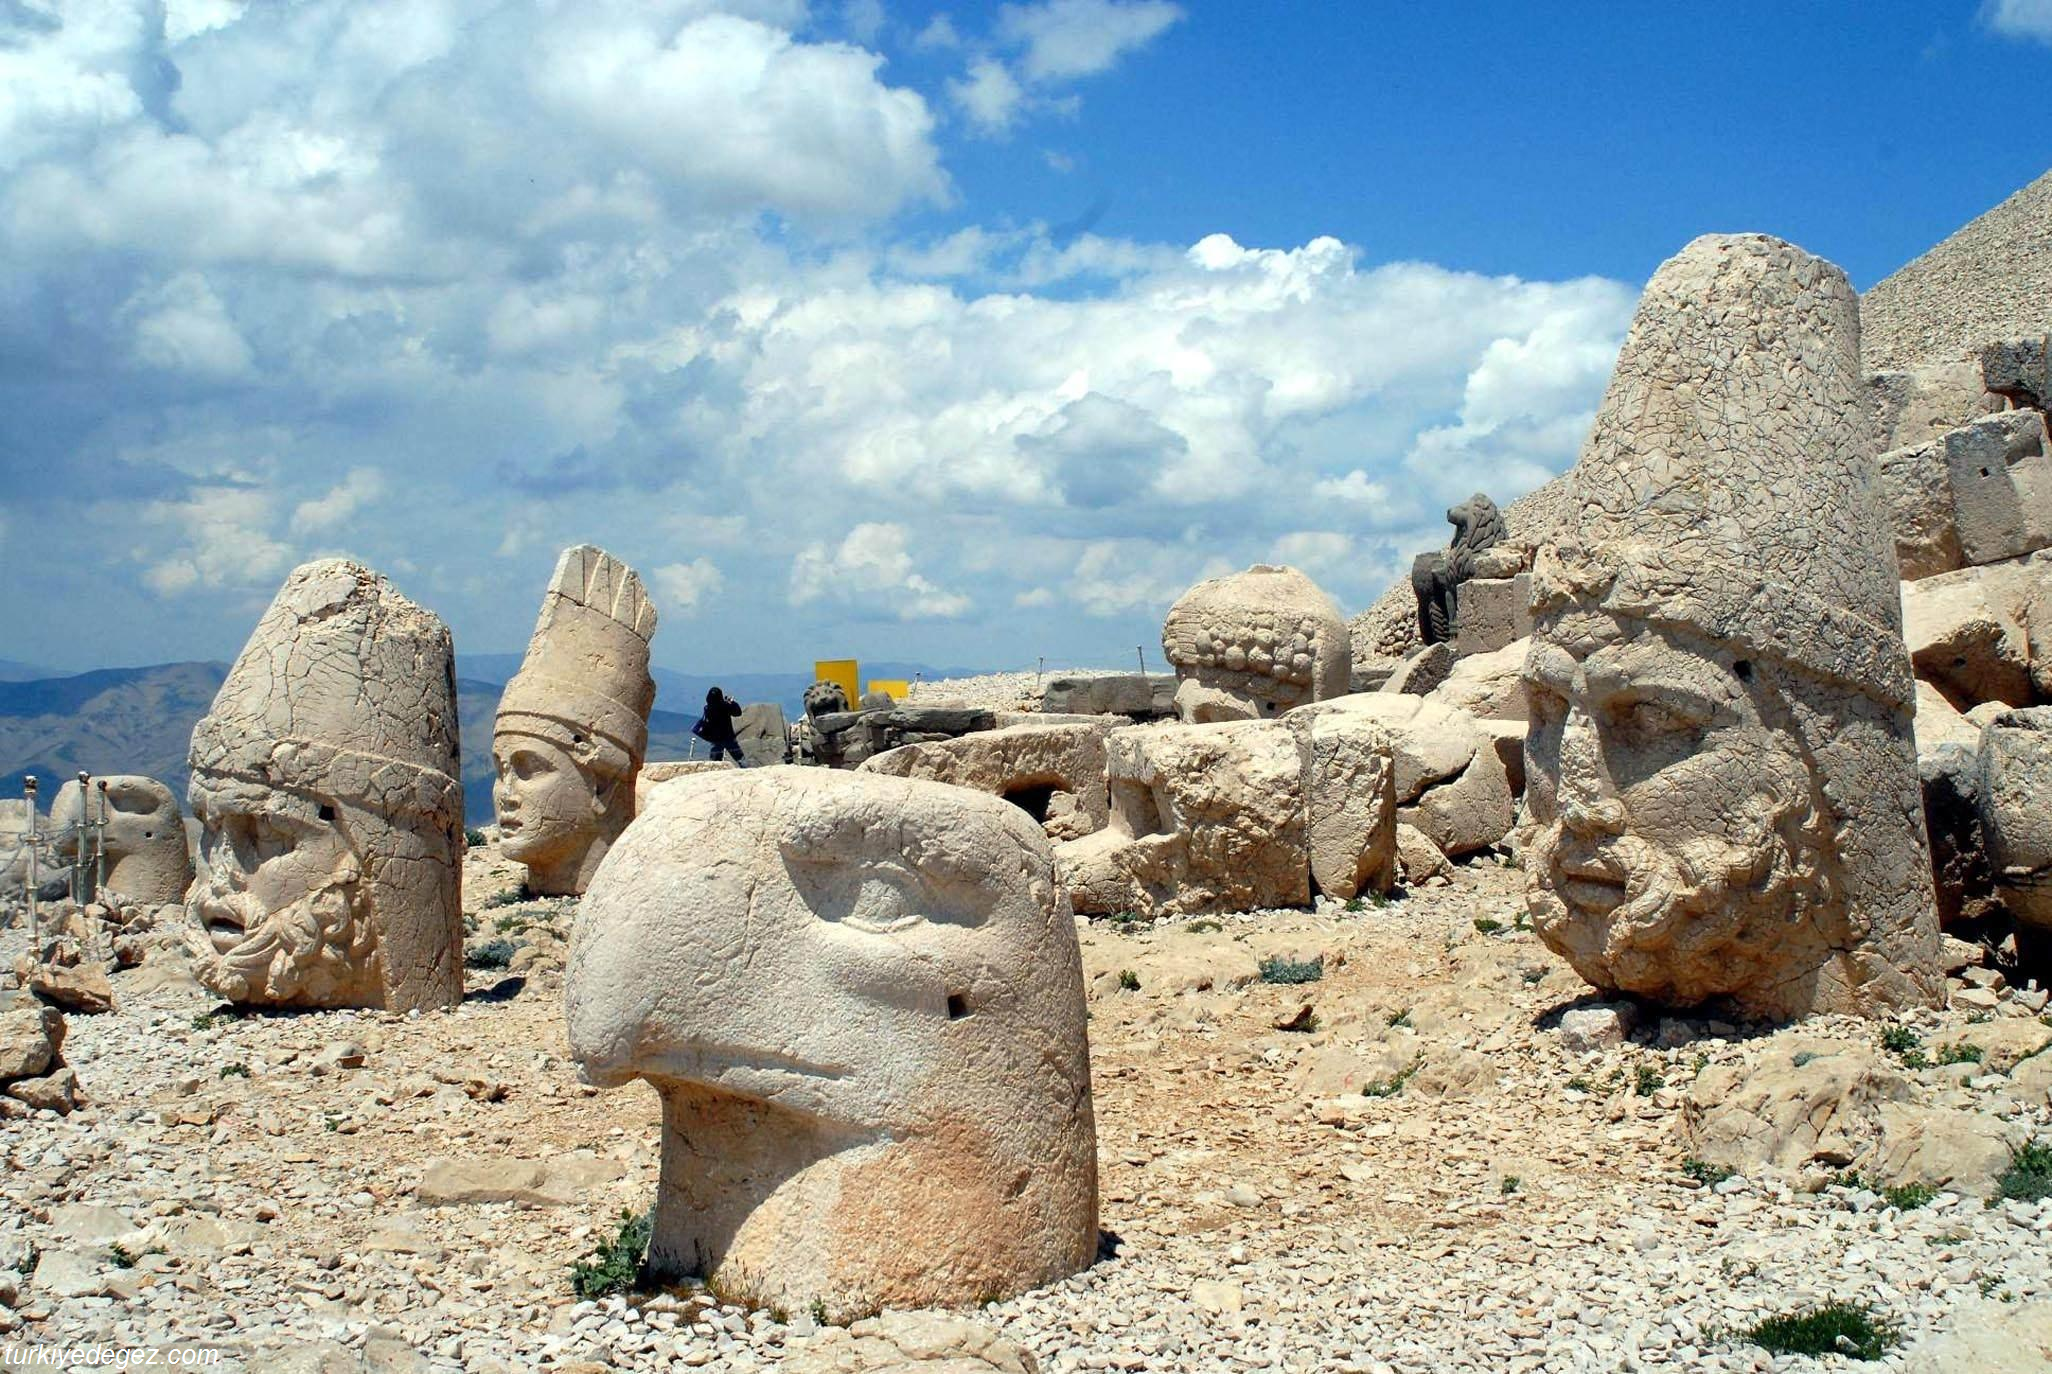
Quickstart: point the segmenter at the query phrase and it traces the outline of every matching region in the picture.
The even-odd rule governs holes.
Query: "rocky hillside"
[[[226,672],[225,663],[190,662],[135,668],[106,669],[68,677],[0,682],[0,796],[18,797],[24,775],[61,781],[84,769],[95,773],[134,772],[161,778],[182,795],[186,776],[185,758],[192,727],[208,707]]]

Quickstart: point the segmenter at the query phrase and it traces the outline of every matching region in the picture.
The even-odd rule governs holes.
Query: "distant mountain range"
[[[187,780],[186,756],[192,728],[208,708],[228,669],[220,662],[194,662],[100,670],[72,676],[15,678],[14,670],[36,671],[33,666],[0,660],[0,797],[20,797],[23,777],[33,774],[42,781],[45,809],[59,784],[79,772],[144,774],[165,781],[182,800]],[[802,713],[802,694],[814,679],[803,673],[700,676],[655,669],[659,703],[650,718],[649,760],[690,758],[697,742],[690,733],[709,687],[717,684],[741,702],[776,701],[790,718]],[[493,815],[490,743],[499,694],[520,663],[519,654],[458,655],[458,702],[466,814],[472,825],[489,823]],[[881,662],[864,665],[864,679],[962,676],[977,671]]]

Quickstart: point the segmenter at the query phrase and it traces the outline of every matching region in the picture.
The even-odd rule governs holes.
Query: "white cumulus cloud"
[[[1996,32],[2010,37],[2032,39],[2052,43],[2052,0],[1987,0],[1981,12],[1982,21]]]
[[[671,563],[653,569],[651,578],[658,596],[658,610],[660,615],[695,616],[720,590],[726,581],[721,570],[707,558],[699,557],[688,563]]]
[[[875,601],[885,613],[904,619],[955,618],[967,612],[972,604],[967,596],[943,589],[915,569],[905,526],[882,522],[866,522],[853,527],[836,548],[819,542],[801,550],[792,563],[789,598],[795,606],[825,597],[847,601]]]
[[[382,496],[387,488],[384,475],[376,468],[360,467],[351,470],[342,482],[321,496],[298,504],[293,511],[290,524],[293,534],[304,534],[324,531],[347,523],[364,508]]]
[[[999,29],[1004,36],[1024,48],[1020,66],[1029,81],[1041,82],[1095,75],[1111,68],[1127,53],[1145,45],[1184,16],[1181,7],[1166,0],[1041,0],[1037,3],[1003,6]]]

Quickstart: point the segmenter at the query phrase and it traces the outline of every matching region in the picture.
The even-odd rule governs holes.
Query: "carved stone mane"
[[[1498,506],[1480,491],[1447,512],[1447,519],[1456,529],[1447,551],[1419,555],[1414,562],[1412,578],[1419,605],[1421,639],[1426,645],[1451,641],[1457,627],[1458,585],[1470,577],[1476,555],[1506,539],[1507,527]]]

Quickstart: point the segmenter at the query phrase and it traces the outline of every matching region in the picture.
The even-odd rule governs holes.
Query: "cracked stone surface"
[[[1598,988],[1676,1006],[1718,1003],[1777,1019],[1823,1010],[1876,1012],[1929,1003],[1942,993],[1930,870],[1917,784],[1910,661],[1904,644],[1893,532],[1872,488],[1855,295],[1841,270],[1777,239],[1748,235],[1698,238],[1649,282],[1590,437],[1569,480],[1575,510],[1561,543],[1541,549],[1534,575],[1536,632],[1525,672],[1532,705],[1527,750],[1530,900],[1535,928]]]
[[[191,944],[198,980],[231,1002],[281,1006],[363,1006],[402,1010],[451,1005],[462,996],[460,866],[463,847],[453,649],[447,626],[371,570],[346,560],[322,560],[295,568],[263,616],[192,737],[189,800],[202,828],[201,853],[207,876],[193,891]]]

